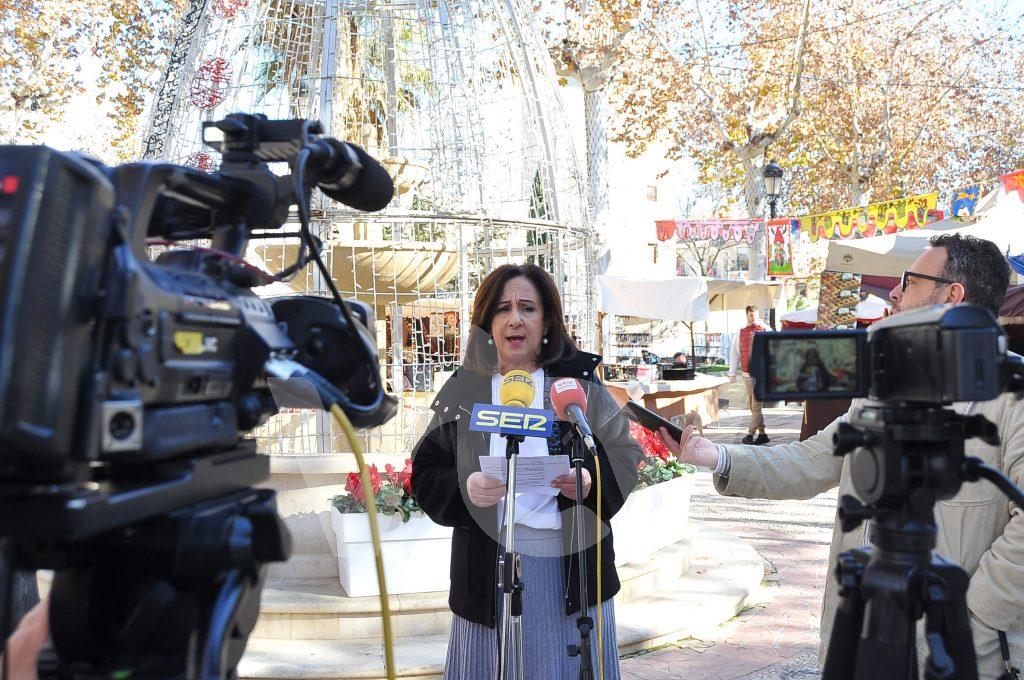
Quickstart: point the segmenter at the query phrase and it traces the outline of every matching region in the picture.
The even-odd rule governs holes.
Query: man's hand
[[[689,425],[683,431],[679,441],[675,442],[664,427],[659,429],[659,434],[664,444],[676,457],[679,462],[691,464],[714,470],[717,466],[719,461],[719,452],[717,446],[709,440],[692,434],[693,426]]]
[[[552,487],[559,489],[561,493],[572,500],[576,500],[576,480],[574,472],[573,474],[563,475],[556,478],[551,484]],[[583,497],[588,498],[591,486],[591,477],[589,471],[583,467],[582,471],[583,483]]]
[[[38,603],[22,618],[13,634],[8,639],[6,651],[9,655],[8,664],[9,677],[13,680],[36,680],[37,676],[36,670],[41,650],[49,637],[48,614],[48,600],[44,599]]]
[[[494,505],[502,499],[506,492],[506,486],[501,481],[485,475],[481,472],[473,472],[467,479],[467,491],[471,501],[479,507],[489,507]]]

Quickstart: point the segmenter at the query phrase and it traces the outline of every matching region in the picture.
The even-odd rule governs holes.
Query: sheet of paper
[[[521,456],[517,458],[516,477],[516,493],[533,493],[551,495],[557,495],[559,490],[549,485],[559,476],[570,474],[569,457],[565,455],[547,456]],[[486,476],[498,479],[507,484],[506,475],[506,458],[502,456],[480,456],[481,470]]]

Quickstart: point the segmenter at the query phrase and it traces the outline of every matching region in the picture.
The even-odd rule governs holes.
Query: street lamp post
[[[762,173],[766,198],[769,204],[769,218],[773,220],[776,216],[776,208],[777,201],[782,191],[783,179],[784,173],[782,167],[773,160],[768,162],[763,168]],[[769,323],[771,328],[775,329],[775,309],[773,306],[769,312]]]
[[[770,219],[776,218],[776,204],[782,190],[784,172],[781,166],[774,161],[770,161],[762,170],[765,192],[769,207]]]

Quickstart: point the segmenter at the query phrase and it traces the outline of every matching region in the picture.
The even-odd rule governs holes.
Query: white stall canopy
[[[600,299],[598,311],[616,315],[689,322],[706,320],[709,312],[706,280],[696,277],[675,277],[664,279],[633,279],[622,277],[598,276]]]
[[[623,277],[598,276],[600,294],[599,311],[616,315],[675,321],[705,321],[712,310],[741,310],[754,303],[763,309],[774,307],[781,283],[769,281],[747,281],[698,277],[675,277],[664,279],[634,279]]]
[[[763,310],[775,307],[781,290],[781,283],[773,281],[752,281],[725,279],[707,279],[709,308],[713,311],[726,310],[742,310],[751,305],[756,305]]]

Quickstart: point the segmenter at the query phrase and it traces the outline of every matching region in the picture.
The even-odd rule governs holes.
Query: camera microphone
[[[580,381],[574,378],[561,378],[552,383],[550,391],[550,397],[552,405],[559,419],[566,420],[573,424],[578,430],[588,451],[593,455],[597,455],[596,445],[593,434],[586,418],[587,402],[587,397]]]
[[[394,194],[393,180],[383,166],[357,145],[325,137],[310,142],[306,148],[310,150],[309,169],[318,186],[327,196],[348,206],[364,212],[380,211],[388,205]]]

